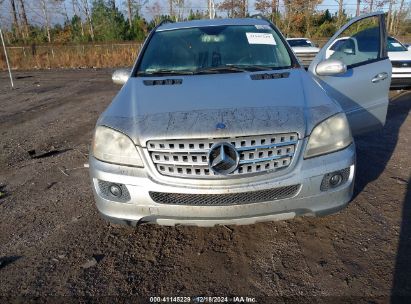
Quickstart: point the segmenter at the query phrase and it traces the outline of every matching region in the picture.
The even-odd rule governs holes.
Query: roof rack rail
[[[175,21],[169,18],[166,18],[162,20],[157,26],[158,27],[166,23],[174,23]]]

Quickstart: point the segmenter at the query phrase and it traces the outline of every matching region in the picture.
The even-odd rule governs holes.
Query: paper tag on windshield
[[[268,25],[255,25],[256,30],[257,29],[262,29],[269,30],[272,28]]]
[[[270,33],[246,33],[247,39],[249,44],[257,44],[272,45],[276,45],[276,43],[272,34]]]
[[[396,42],[392,42],[391,45],[395,47],[401,47],[401,44]]]

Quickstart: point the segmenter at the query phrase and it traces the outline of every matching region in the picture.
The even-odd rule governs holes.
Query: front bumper
[[[391,88],[394,89],[408,88],[411,87],[411,68],[397,68],[393,67],[392,69]]]
[[[173,178],[173,182],[159,182],[150,175],[148,170],[141,168],[134,168],[104,163],[90,156],[90,174],[93,191],[97,207],[102,216],[113,223],[132,225],[144,222],[153,222],[163,225],[192,225],[201,226],[253,224],[257,222],[290,219],[296,216],[315,216],[324,215],[335,212],[345,207],[351,199],[353,191],[355,164],[355,147],[353,143],[346,149],[326,155],[306,160],[300,157],[292,171],[282,176],[271,177],[267,174],[267,179],[253,182],[252,178],[244,179],[244,183],[230,184],[230,179],[220,184],[207,187],[203,185],[199,186],[184,184],[180,178]],[[247,204],[224,206],[199,206],[162,204],[154,202],[148,193],[151,191],[173,193],[196,194],[220,194],[250,192],[287,186],[297,184],[301,185],[296,195],[290,198]],[[98,184],[98,180],[122,184],[127,187],[130,197],[127,202],[116,202],[108,199],[102,195]],[[321,183],[325,174],[346,168],[350,168],[349,178],[346,182],[335,188],[325,191],[320,190]]]

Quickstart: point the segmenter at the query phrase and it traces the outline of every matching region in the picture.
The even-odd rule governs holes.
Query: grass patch
[[[141,43],[131,43],[123,44],[98,44],[70,45],[38,46],[34,48],[30,47],[7,47],[11,68],[16,69],[26,70],[35,69],[72,68],[94,68],[121,67],[132,66],[137,56],[141,46]],[[6,70],[6,65],[5,60],[0,60],[0,70]]]

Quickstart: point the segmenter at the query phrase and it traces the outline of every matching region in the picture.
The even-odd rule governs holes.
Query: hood
[[[391,61],[411,61],[411,51],[409,50],[405,51],[391,52],[388,52],[388,56]]]
[[[292,69],[285,71],[273,71],[262,73],[238,73],[150,78],[134,77],[129,79],[107,109],[101,116],[97,124],[114,128],[126,134],[138,145],[145,147],[147,141],[157,139],[202,138],[218,138],[291,132],[297,132],[301,139],[318,122],[340,110],[336,105],[303,69]],[[283,78],[262,79],[258,74],[269,74],[282,75]],[[152,80],[170,80],[158,84],[152,86]],[[221,122],[226,126],[223,130],[215,127]],[[251,75],[257,75],[258,80],[252,80]],[[148,79],[150,85],[145,84]]]
[[[292,47],[292,49],[296,54],[301,53],[317,53],[321,50],[319,48],[315,47]]]

